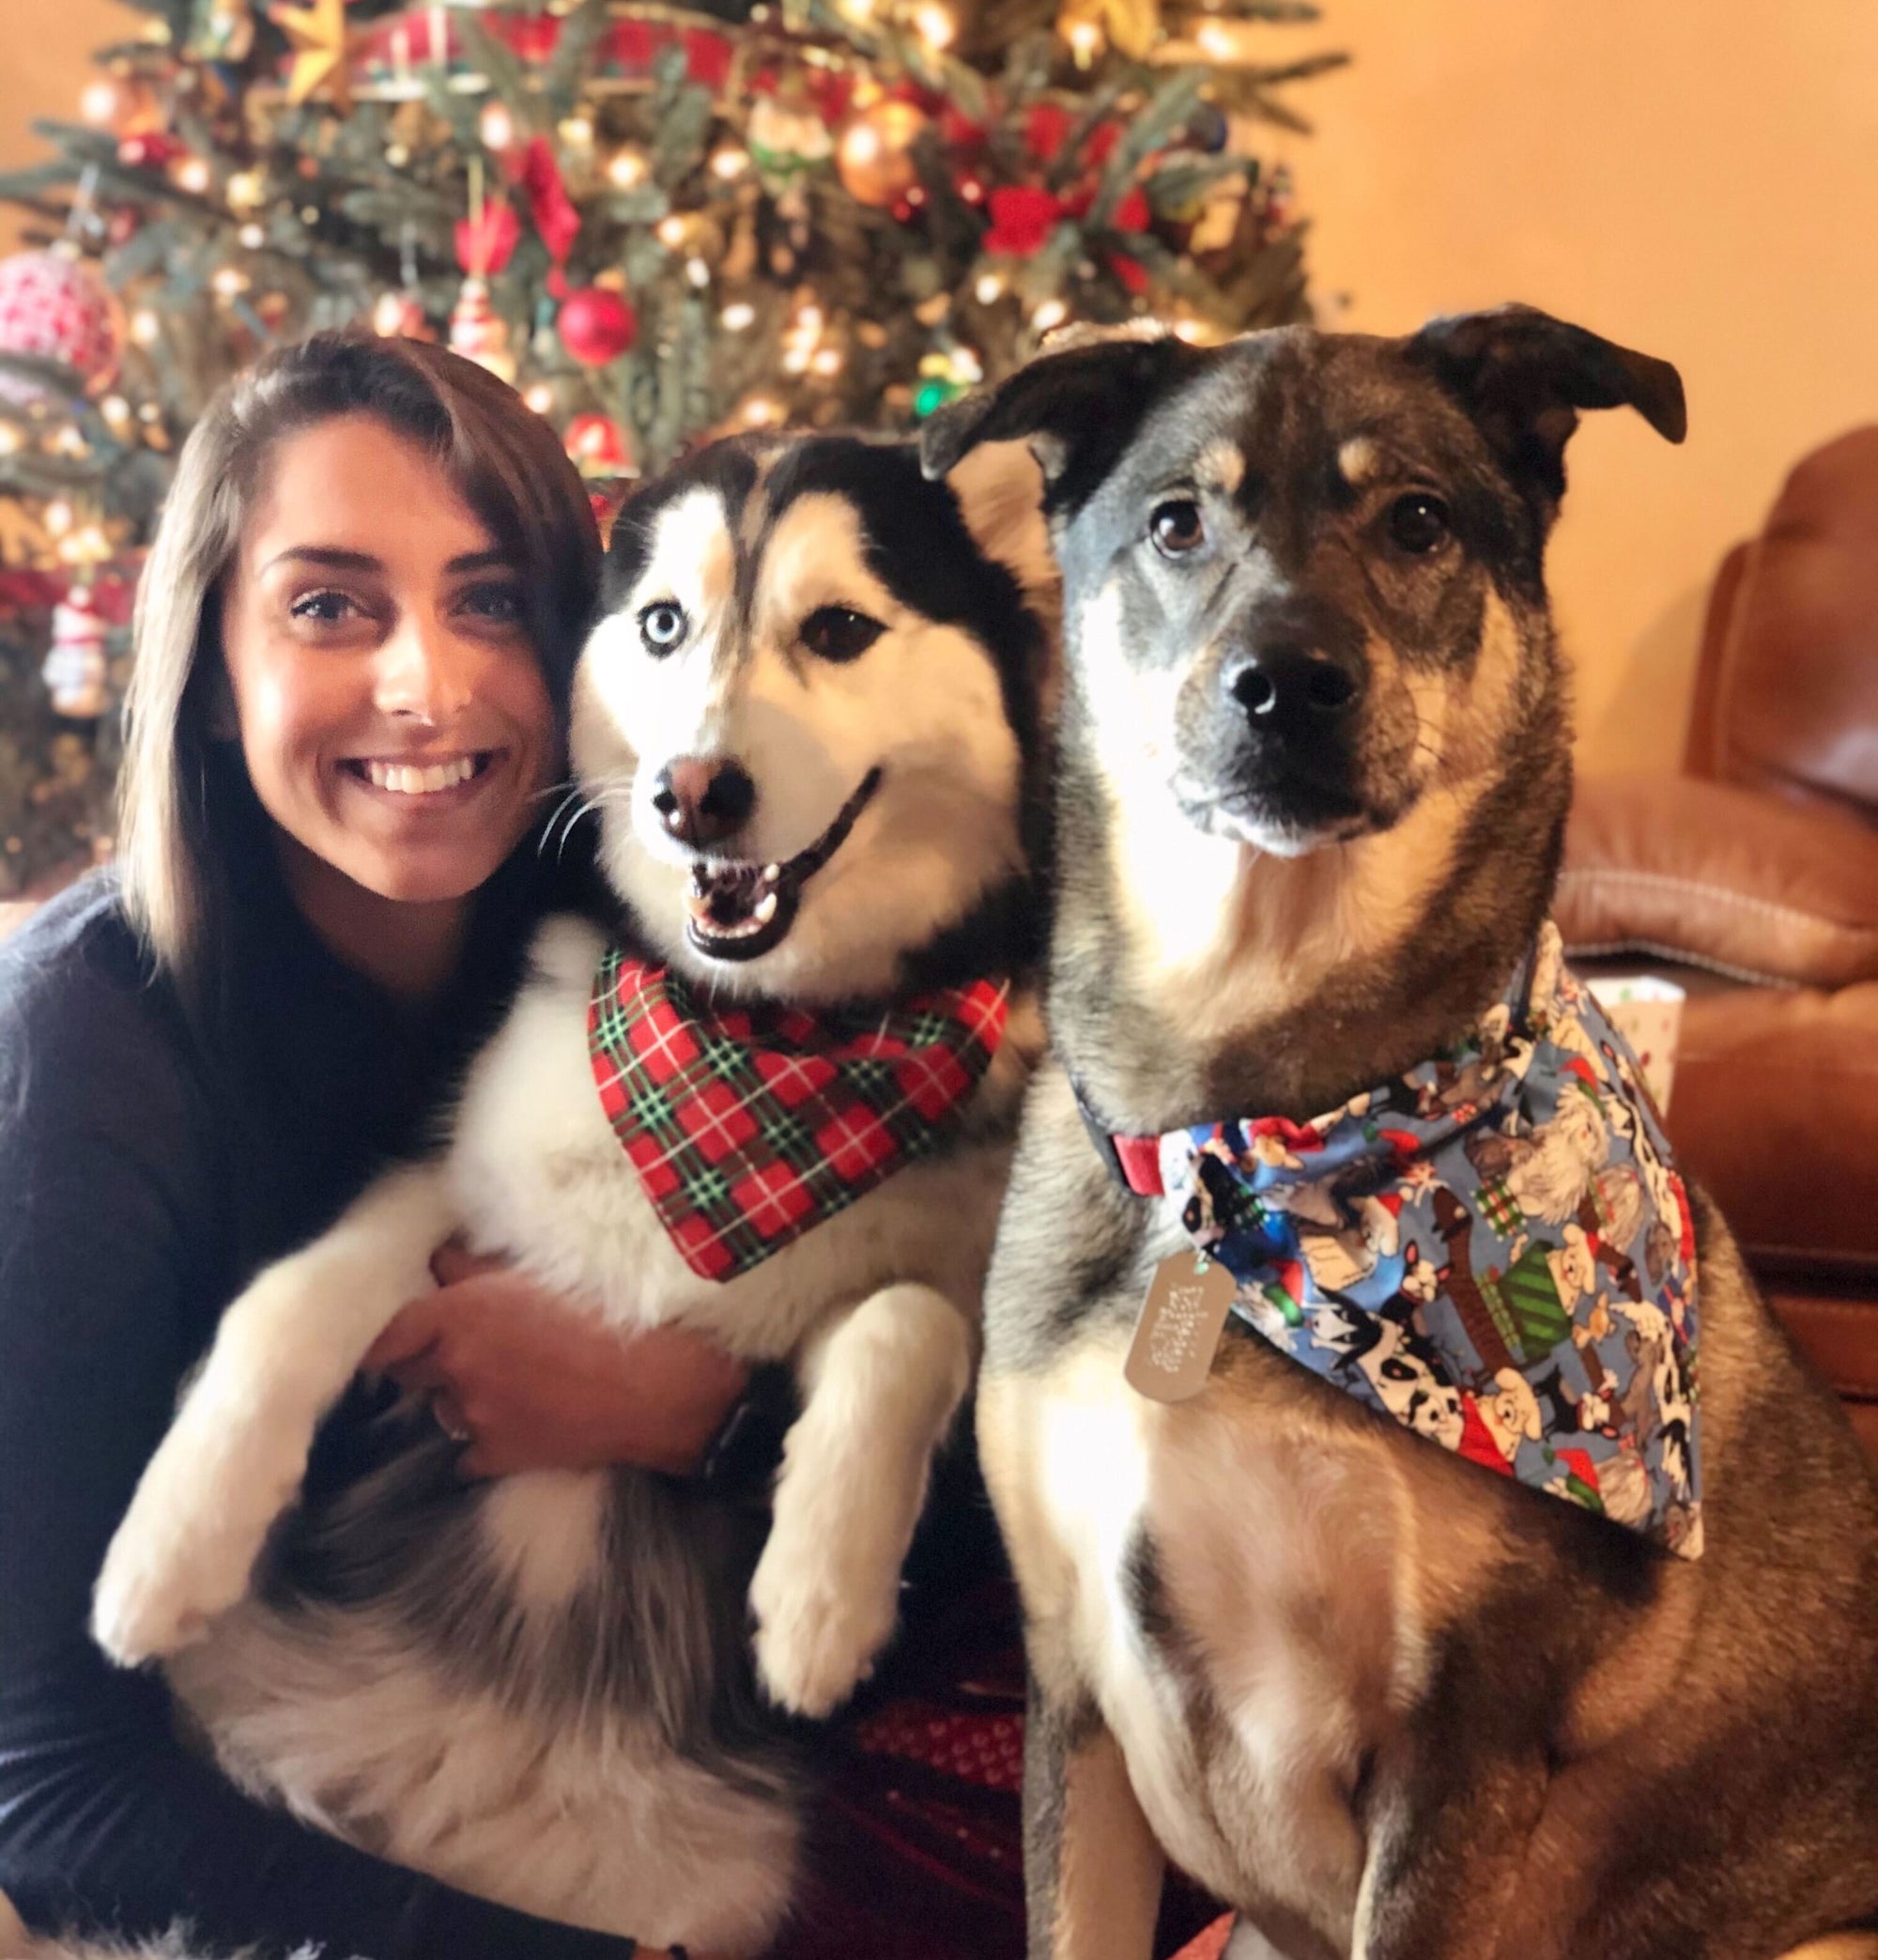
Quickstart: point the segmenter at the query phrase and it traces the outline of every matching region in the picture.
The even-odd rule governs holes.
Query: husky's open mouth
[[[805,883],[835,855],[881,783],[881,769],[872,768],[819,839],[785,862],[761,865],[753,862],[699,859],[692,865],[692,887],[687,896],[687,937],[694,949],[717,960],[747,962],[779,945],[793,924]]]

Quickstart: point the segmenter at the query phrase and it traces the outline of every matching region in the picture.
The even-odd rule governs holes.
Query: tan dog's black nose
[[[1299,645],[1281,643],[1253,648],[1227,662],[1221,676],[1227,691],[1245,712],[1256,733],[1301,734],[1340,722],[1356,705],[1362,691],[1362,677],[1332,657],[1309,653]]]
[[[700,848],[729,838],[747,822],[756,802],[756,785],[747,770],[732,757],[678,757],[659,772],[651,801],[668,832],[678,841]]]

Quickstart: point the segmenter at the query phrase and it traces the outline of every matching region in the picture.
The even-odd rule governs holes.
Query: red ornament
[[[521,236],[521,224],[511,205],[500,197],[485,201],[479,224],[469,219],[458,220],[454,227],[454,242],[458,266],[468,275],[480,278],[499,273],[509,260]]]
[[[1105,121],[1097,125],[1087,137],[1083,148],[1083,157],[1089,166],[1099,169],[1106,163],[1122,133],[1122,125],[1115,121]]]
[[[1146,294],[1150,283],[1148,272],[1138,260],[1124,253],[1111,251],[1106,255],[1109,267],[1126,292],[1136,297]]]
[[[560,309],[557,325],[563,347],[576,361],[590,366],[603,366],[625,353],[634,344],[638,323],[633,308],[621,294],[602,287],[589,287],[571,292]]]
[[[562,437],[566,452],[584,476],[613,476],[630,468],[631,456],[625,438],[618,424],[604,414],[589,412],[572,418]]]
[[[1109,221],[1113,229],[1123,231],[1144,231],[1147,229],[1151,214],[1147,199],[1142,189],[1137,186],[1131,189],[1117,203]]]
[[[182,145],[165,131],[152,131],[126,135],[117,146],[118,162],[127,168],[160,171],[182,153]]]
[[[1051,192],[1030,187],[1008,187],[993,191],[988,200],[993,222],[982,241],[986,252],[1021,257],[1032,255],[1043,246],[1053,229],[1065,214],[1065,207]]]
[[[1068,110],[1057,104],[1039,101],[1030,110],[1026,120],[1025,143],[1032,156],[1043,162],[1054,162],[1061,151],[1072,126],[1073,118]]]
[[[580,214],[569,198],[551,146],[546,137],[537,135],[528,144],[516,177],[524,190],[535,225],[556,268],[563,263],[580,228]]]

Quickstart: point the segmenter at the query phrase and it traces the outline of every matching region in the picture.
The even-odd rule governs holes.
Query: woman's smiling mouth
[[[501,751],[487,749],[405,761],[376,758],[345,758],[341,768],[354,779],[377,791],[406,798],[437,797],[484,776]]]

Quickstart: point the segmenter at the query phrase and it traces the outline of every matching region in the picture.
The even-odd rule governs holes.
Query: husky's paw
[[[92,1632],[100,1648],[119,1665],[132,1666],[169,1656],[205,1637],[211,1621],[242,1599],[271,1525],[299,1489],[306,1451],[282,1448],[280,1440],[249,1436],[246,1448],[203,1447],[185,1418],[170,1433],[146,1471],[128,1513],[112,1541],[93,1597]]]
[[[832,1713],[871,1672],[873,1662],[894,1630],[898,1613],[899,1576],[897,1562],[882,1576],[878,1562],[844,1556],[838,1544],[793,1548],[786,1533],[774,1530],[750,1586],[750,1604],[758,1625],[754,1644],[760,1680],[770,1700],[790,1712],[820,1720]]]

